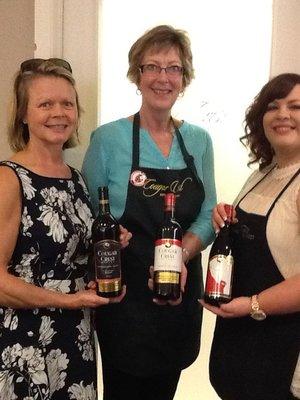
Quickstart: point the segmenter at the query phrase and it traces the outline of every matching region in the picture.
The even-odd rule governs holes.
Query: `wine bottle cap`
[[[165,206],[169,208],[169,207],[173,207],[175,206],[176,198],[175,194],[173,193],[166,193],[165,196],[164,202],[165,200]]]
[[[227,214],[227,220],[230,222],[232,222],[233,216],[233,206],[229,204],[225,204],[224,206],[226,214]]]

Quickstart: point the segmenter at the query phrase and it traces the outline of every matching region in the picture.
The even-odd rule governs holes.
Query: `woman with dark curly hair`
[[[300,74],[285,73],[271,79],[262,89],[246,113],[245,136],[241,139],[250,149],[250,164],[257,162],[260,167],[248,179],[235,202],[237,222],[231,227],[232,251],[235,263],[235,271],[233,285],[233,301],[215,308],[201,301],[204,306],[218,316],[215,331],[210,360],[210,377],[212,384],[220,397],[227,400],[283,400],[300,398],[300,365],[299,360],[300,338],[300,132]],[[226,218],[224,204],[220,203],[213,211],[213,223],[217,232],[223,225]]]

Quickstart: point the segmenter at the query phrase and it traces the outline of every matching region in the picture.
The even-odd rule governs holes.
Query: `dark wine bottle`
[[[159,227],[155,243],[154,270],[154,297],[159,299],[170,300],[177,300],[180,296],[180,282],[182,259],[182,230],[180,224],[175,219],[174,215],[176,196],[172,193],[166,193],[164,200],[164,219],[162,225]]]
[[[211,248],[209,258],[206,281],[204,296],[204,301],[212,305],[217,306],[221,303],[228,303],[231,299],[232,286],[233,266],[234,262],[231,249],[230,229],[230,225],[232,221],[233,213],[233,206],[226,204],[225,209],[227,216],[224,227],[222,227]]]
[[[120,256],[121,246],[119,240],[120,231],[118,222],[117,221],[110,212],[109,200],[107,187],[98,187],[99,201],[99,213],[92,226],[92,232],[93,252],[95,272],[95,279],[97,283],[97,295],[104,297],[115,297],[121,294],[122,290],[121,277],[121,260]]]

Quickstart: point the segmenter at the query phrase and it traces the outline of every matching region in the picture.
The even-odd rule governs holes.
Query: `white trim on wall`
[[[35,44],[36,42],[35,58],[63,57],[63,39],[64,17],[64,0],[35,0]]]

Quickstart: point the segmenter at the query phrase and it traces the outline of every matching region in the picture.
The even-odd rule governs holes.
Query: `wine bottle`
[[[154,268],[154,297],[157,298],[167,300],[177,300],[180,296],[180,282],[182,259],[182,230],[180,224],[175,219],[174,215],[176,196],[172,193],[166,193],[164,200],[164,219],[162,225],[159,227],[155,243]]]
[[[230,236],[230,225],[232,221],[233,213],[233,206],[226,204],[225,209],[227,215],[227,219],[224,225],[221,229],[212,246],[210,251],[204,296],[205,302],[218,307],[220,303],[228,303],[231,299],[233,268],[234,261],[232,256]]]
[[[103,297],[115,297],[121,294],[122,290],[121,277],[121,260],[120,256],[121,246],[119,240],[120,231],[118,222],[112,215],[110,212],[109,200],[107,187],[98,187],[99,201],[99,213],[92,226],[92,233],[93,251],[95,274],[95,279],[97,283],[97,294]]]

